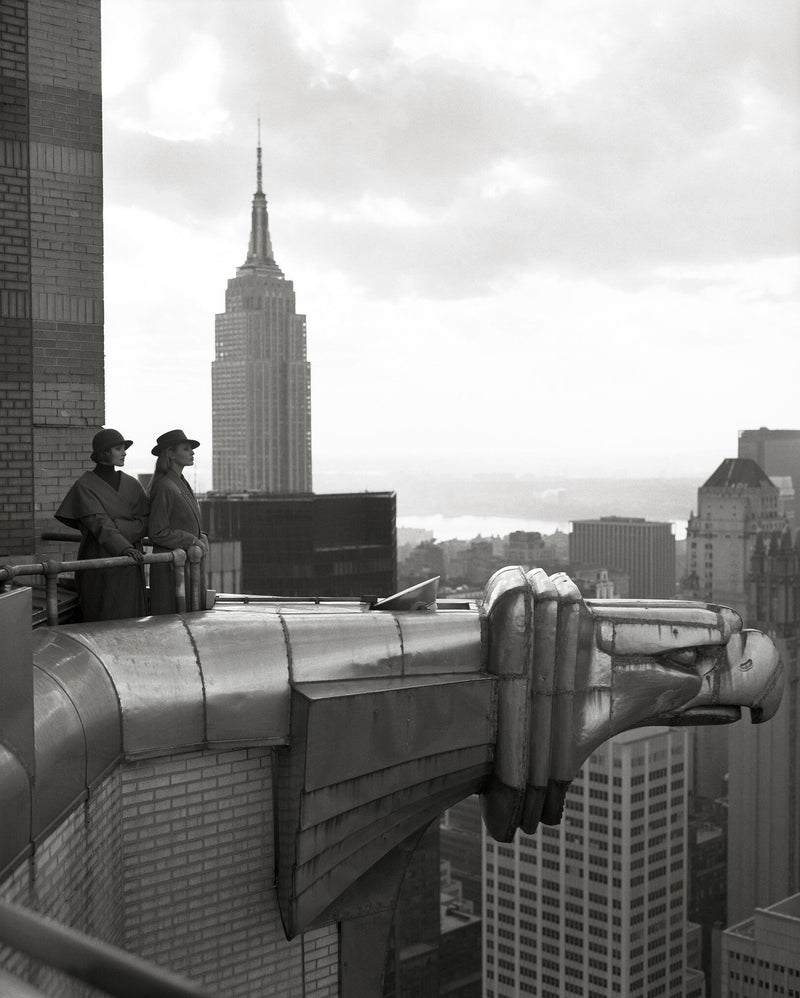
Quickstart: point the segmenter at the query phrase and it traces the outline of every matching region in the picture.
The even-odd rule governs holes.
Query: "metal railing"
[[[48,560],[36,563],[0,566],[0,587],[18,578],[43,577],[45,585],[46,615],[48,625],[56,626],[59,620],[58,605],[58,581],[60,576],[93,569],[128,567],[138,564],[126,556],[67,561]],[[204,588],[202,567],[203,551],[198,545],[193,545],[186,552],[182,549],[144,555],[142,564],[172,563],[177,613],[204,609]],[[189,562],[189,591],[187,595],[184,567]]]
[[[32,910],[0,900],[0,942],[46,965],[117,998],[209,998],[210,993],[182,977],[114,946],[62,925]]]

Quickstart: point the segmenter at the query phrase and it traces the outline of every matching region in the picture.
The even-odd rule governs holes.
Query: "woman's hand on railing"
[[[136,563],[142,564],[144,560],[144,554],[135,547],[130,547],[122,553]]]

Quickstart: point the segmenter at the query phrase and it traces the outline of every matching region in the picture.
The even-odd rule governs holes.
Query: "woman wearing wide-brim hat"
[[[93,437],[91,459],[95,464],[94,470],[85,472],[70,488],[55,514],[59,521],[81,532],[78,560],[128,556],[133,565],[79,571],[74,574],[84,621],[141,617],[147,613],[143,568],[141,564],[143,556],[142,539],[148,530],[148,499],[138,480],[116,469],[124,464],[127,450],[133,443],[116,430],[108,427],[96,433]]]
[[[155,553],[180,549],[188,550],[193,545],[199,546],[204,553],[201,569],[202,588],[201,607],[205,601],[205,563],[209,548],[207,535],[203,532],[199,506],[193,491],[183,475],[183,470],[194,464],[194,450],[200,443],[187,437],[183,430],[175,429],[160,435],[151,452],[157,459],[150,487],[150,507],[149,536]],[[176,607],[173,566],[168,563],[155,563],[150,566],[150,607],[153,614],[175,613]],[[187,598],[189,593],[189,563],[185,565]]]

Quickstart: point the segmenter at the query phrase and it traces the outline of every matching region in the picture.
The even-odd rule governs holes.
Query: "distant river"
[[[440,514],[398,516],[397,527],[428,530],[432,532],[435,540],[439,542],[452,539],[462,539],[467,540],[480,536],[485,538],[495,536],[504,536],[515,530],[530,531],[537,531],[544,535],[552,534],[559,530],[566,533],[570,531],[570,521],[548,521],[519,519],[511,517],[462,515],[458,516],[448,516]],[[683,539],[686,535],[686,521],[674,521],[676,539]]]

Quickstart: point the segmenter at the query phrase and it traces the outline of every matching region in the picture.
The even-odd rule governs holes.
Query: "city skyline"
[[[705,475],[735,450],[739,429],[797,426],[792,359],[798,321],[796,11],[788,2],[774,4],[769,16],[744,1],[719,10],[684,3],[530,4],[508,0],[498,10],[446,2],[421,5],[218,2],[139,4],[135,21],[120,0],[103,0],[107,421],[135,440],[128,462],[133,471],[151,471],[149,451],[157,434],[177,425],[199,439],[197,483],[211,484],[211,371],[215,323],[232,263],[246,255],[257,117],[261,115],[265,189],[276,252],[296,285],[298,310],[308,316],[308,352],[312,369],[314,470],[321,483],[332,469],[349,476],[348,488],[373,487],[375,469],[572,474]]]

